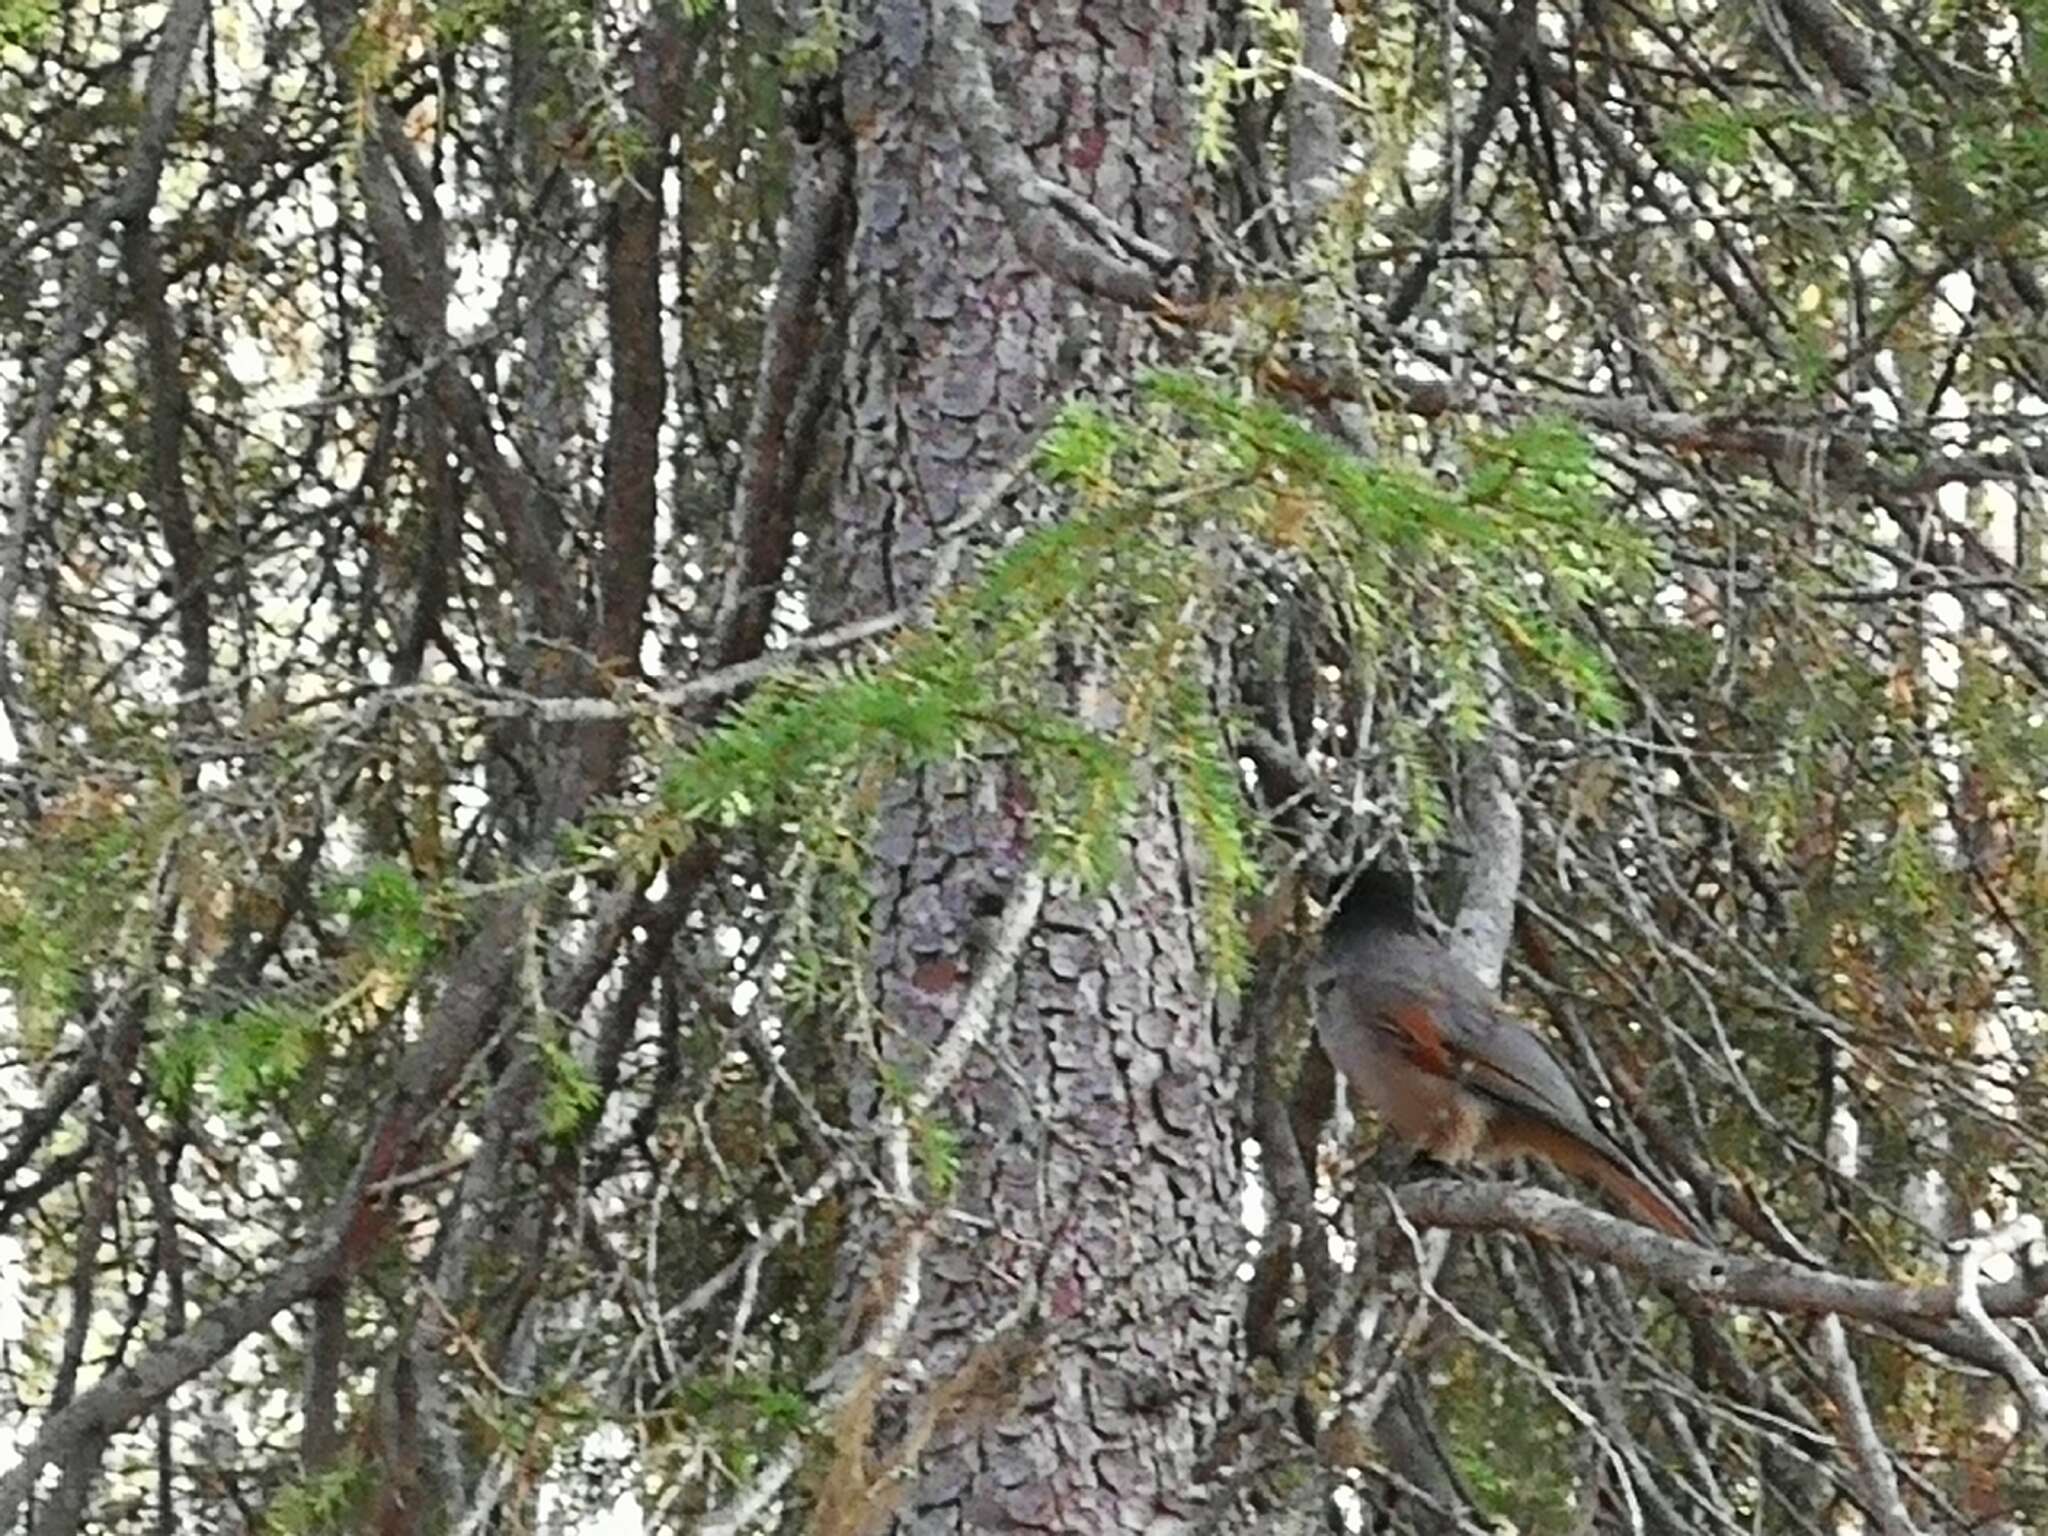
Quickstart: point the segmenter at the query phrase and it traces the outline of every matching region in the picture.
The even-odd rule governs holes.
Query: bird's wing
[[[1603,1155],[1627,1161],[1624,1155],[1594,1120],[1575,1081],[1540,1036],[1502,1012],[1490,999],[1448,995],[1439,998],[1431,1011],[1453,1069],[1471,1090],[1509,1109],[1534,1116],[1578,1138]]]
[[[1434,1076],[1464,1081],[1475,1091],[1517,1108],[1539,1112],[1578,1107],[1577,1095],[1567,1076],[1532,1035],[1465,1000],[1428,988],[1378,984],[1365,989],[1355,1000],[1359,1021],[1372,1031],[1382,1046],[1398,1053],[1411,1065]],[[1527,1047],[1514,1036],[1527,1036]]]
[[[1328,980],[1343,1000],[1339,1017],[1370,1030],[1382,1048],[1390,1048],[1415,1067],[1438,1077],[1455,1079],[1473,1093],[1514,1112],[1535,1117],[1583,1140],[1604,1156],[1623,1156],[1594,1121],[1573,1079],[1539,1036],[1507,1014],[1492,994],[1437,943],[1411,935],[1375,934],[1367,939],[1349,939],[1333,957]]]
[[[1458,1062],[1448,1047],[1428,1001],[1412,993],[1394,992],[1373,1000],[1367,1022],[1384,1043],[1400,1054],[1409,1064],[1429,1074],[1448,1079],[1458,1076]]]

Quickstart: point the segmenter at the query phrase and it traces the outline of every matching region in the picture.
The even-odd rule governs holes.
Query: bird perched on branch
[[[1536,1156],[1597,1185],[1642,1220],[1675,1237],[1703,1243],[1701,1230],[1658,1190],[1593,1118],[1586,1099],[1542,1038],[1507,1014],[1489,991],[1442,945],[1419,929],[1410,881],[1395,872],[1372,869],[1358,876],[1327,924],[1311,981],[1320,1041],[1358,1094],[1401,1138],[1447,1164]]]

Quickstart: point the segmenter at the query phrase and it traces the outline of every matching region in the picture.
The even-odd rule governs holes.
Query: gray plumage
[[[1439,943],[1418,931],[1407,881],[1382,870],[1360,876],[1327,928],[1311,980],[1320,1041],[1356,1093],[1402,1137],[1449,1164],[1535,1154],[1596,1182],[1652,1223],[1676,1235],[1697,1239],[1697,1229],[1645,1180],[1630,1158],[1598,1124],[1574,1080],[1540,1037],[1507,1014],[1488,990]]]

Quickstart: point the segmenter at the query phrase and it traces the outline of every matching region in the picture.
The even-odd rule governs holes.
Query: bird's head
[[[1319,948],[1311,963],[1309,977],[1312,999],[1320,1009],[1327,988],[1340,982],[1350,964],[1353,947],[1377,935],[1387,933],[1419,934],[1413,882],[1405,872],[1372,866],[1361,871],[1338,887],[1338,897],[1324,924]]]
[[[1339,888],[1340,895],[1323,928],[1325,947],[1337,945],[1355,936],[1386,929],[1407,932],[1419,932],[1413,880],[1404,871],[1375,866],[1361,871]]]

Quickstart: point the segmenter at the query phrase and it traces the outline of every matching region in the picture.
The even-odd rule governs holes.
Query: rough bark
[[[931,1383],[972,1383],[971,1407],[938,1426],[894,1515],[899,1529],[930,1533],[1016,1524],[1069,1530],[1174,1529],[1194,1505],[1194,1459],[1223,1411],[1238,1313],[1234,1071],[1222,1018],[1202,977],[1187,899],[1188,860],[1168,797],[1156,794],[1134,837],[1128,874],[1100,898],[1061,892],[1048,899],[1009,996],[955,1096],[964,1165],[952,1205],[976,1222],[938,1222],[917,1275],[921,1302],[899,1355]],[[975,174],[968,138],[994,131],[1114,223],[1171,249],[1187,245],[1191,166],[1183,101],[1201,24],[1196,10],[989,6],[978,34],[1005,124],[955,122],[932,84],[959,59],[938,57],[926,5],[890,0],[878,8],[847,73],[845,99],[856,147],[848,391],[853,438],[833,529],[844,618],[917,601],[932,573],[934,535],[999,479],[1073,381],[1068,360],[1084,336],[1127,367],[1143,339],[1129,313],[1076,292],[1024,251]],[[885,803],[874,849],[874,961],[884,1057],[915,1073],[956,1014],[986,937],[983,921],[1030,862],[1031,808],[1024,787],[998,766],[897,785]],[[902,1242],[898,1218],[878,1209],[843,1276],[847,1303],[867,1293]],[[880,1417],[872,1429],[876,1455],[917,1429]],[[1024,1319],[1003,1339],[985,1325],[1022,1305]],[[856,1109],[883,1113],[872,1079],[856,1089]],[[872,1523],[880,1505],[839,1504]]]

